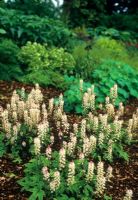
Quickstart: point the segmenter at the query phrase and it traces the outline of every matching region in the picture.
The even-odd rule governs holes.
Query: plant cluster
[[[13,0],[8,0],[6,4],[6,6],[7,8],[20,10],[24,12],[24,14],[28,15],[32,14],[30,15],[39,15],[37,16],[43,17],[47,16],[53,18],[57,19],[56,18],[58,13],[58,9],[56,9],[54,4],[53,1],[49,0],[50,1],[34,0],[26,0],[22,2],[23,1],[18,0],[12,1]],[[40,11],[41,9],[41,13]]]
[[[132,98],[137,98],[138,96],[138,74],[136,70],[132,68],[128,65],[120,62],[116,62],[111,60],[107,60],[91,73],[91,81],[95,86],[95,93],[97,97],[96,99],[96,103],[103,103],[105,100],[106,96],[110,96],[110,89],[116,82],[118,86],[118,97],[116,101],[116,105],[117,107],[120,101],[125,102],[129,99]],[[78,79],[73,79],[68,88],[64,93],[65,105],[65,110],[69,112],[76,111],[74,112],[81,113],[83,111],[81,102],[82,102],[83,95],[87,90],[91,84],[89,83],[91,82],[84,82],[83,85],[83,90],[80,90],[80,86],[79,81]]]
[[[99,101],[104,101],[104,98],[108,93],[109,90],[116,82],[118,86],[118,90],[119,100],[125,102],[130,98],[137,98],[138,96],[138,75],[137,71],[130,66],[121,62],[117,62],[110,60],[106,60],[108,61],[104,61],[103,64],[96,69],[95,70],[92,75],[93,82],[97,88],[97,95],[101,97]],[[101,84],[96,84],[99,83]]]
[[[94,69],[98,69],[100,65],[102,65],[105,61],[106,60],[111,60],[121,62],[129,65],[133,68],[137,68],[137,51],[135,50],[129,50],[123,43],[111,38],[107,37],[95,37],[92,42],[90,41],[81,43],[75,46],[72,51],[72,54],[76,62],[75,73],[78,75],[86,81],[88,81],[92,80],[91,74],[92,74]]]
[[[1,144],[3,141],[8,151],[14,152],[14,157],[18,155],[21,159],[22,157],[21,153],[25,152],[32,158],[29,163],[26,164],[25,173],[25,177],[18,182],[23,188],[23,189],[32,193],[29,199],[37,199],[41,200],[44,196],[49,199],[87,199],[91,199],[97,196],[101,197],[104,195],[106,184],[112,177],[112,168],[110,165],[106,170],[104,166],[104,160],[110,162],[119,157],[128,160],[128,156],[123,149],[125,143],[130,144],[134,134],[138,127],[138,109],[133,115],[126,126],[121,118],[124,113],[124,107],[122,103],[119,104],[119,108],[117,110],[114,108],[114,104],[117,97],[117,84],[112,88],[110,97],[106,97],[105,105],[99,105],[100,110],[96,110],[95,101],[94,86],[90,87],[83,97],[83,103],[84,115],[80,122],[72,124],[69,120],[63,109],[64,105],[63,94],[60,95],[58,101],[55,102],[53,98],[49,100],[48,104],[44,103],[42,94],[38,84],[34,87],[26,99],[24,87],[22,89],[20,97],[15,90],[13,93],[10,104],[8,104],[6,109],[1,108],[0,116],[2,129],[1,132]],[[81,79],[80,84],[80,90],[83,90],[83,82]],[[130,197],[130,192],[128,191],[125,198],[129,195]]]
[[[65,46],[72,34],[70,30],[64,26],[64,25],[61,21],[46,17],[42,18],[38,16],[34,15],[26,15],[19,11],[14,10],[10,9],[6,9],[0,8],[0,27],[6,31],[6,35],[5,36],[17,42],[20,46],[26,44],[27,40],[28,41],[43,43],[47,43],[50,45],[61,46]]]
[[[75,65],[75,61],[71,54],[66,52],[63,48],[58,48],[54,47],[52,48],[48,48],[46,44],[45,46],[35,42],[35,43],[28,42],[25,46],[22,47],[18,57],[19,57],[20,62],[25,66],[24,70],[26,74],[23,80],[29,82],[37,83],[38,82],[44,85],[52,85],[58,87],[64,87],[65,83],[64,82],[64,75],[67,74],[71,74],[73,71]]]
[[[118,30],[114,28],[108,28],[104,26],[100,26],[95,28],[90,28],[86,29],[87,36],[88,34],[90,38],[91,36],[92,38],[95,37],[99,36],[108,37],[112,39],[113,39],[124,42],[128,42],[135,41],[136,37],[137,37],[134,32],[128,31],[124,31]]]
[[[92,52],[91,47],[89,44],[85,43],[82,43],[77,45],[73,48],[72,53],[72,54],[74,58],[76,63],[74,71],[76,75],[77,76],[81,77],[85,80],[90,80],[91,74],[94,69],[95,68],[97,63],[96,64],[95,58],[96,57],[92,56]],[[90,48],[88,48],[86,47],[90,46]],[[99,63],[99,60],[98,61]]]
[[[0,79],[5,80],[19,80],[20,76],[21,78],[22,72],[17,58],[18,56],[19,49],[18,47],[15,43],[10,40],[6,39],[0,41]]]

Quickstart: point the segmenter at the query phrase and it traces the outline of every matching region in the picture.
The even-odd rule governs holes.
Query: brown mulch
[[[113,176],[111,183],[108,183],[107,188],[107,194],[110,196],[112,196],[113,200],[122,200],[126,190],[128,189],[132,189],[133,191],[133,200],[138,200],[138,145],[134,144],[126,149],[129,154],[130,158],[128,163],[121,161],[116,161],[113,165],[112,163],[113,169]]]
[[[108,196],[112,196],[112,200],[122,200],[125,193],[127,189],[132,189],[133,191],[133,200],[138,200],[138,142],[136,145],[136,143],[126,148],[126,150],[129,154],[130,158],[128,163],[121,160],[118,160],[112,164],[113,168],[113,175],[114,175],[111,181],[107,185],[107,189],[106,193]],[[21,191],[21,187],[18,185],[16,181],[23,177],[23,172],[24,166],[20,164],[16,164],[11,160],[9,156],[1,158],[0,159],[0,200],[24,200],[28,199],[29,194]],[[28,92],[32,89],[33,85],[20,83],[16,82],[11,82],[9,83],[4,81],[0,81],[0,106],[5,106],[9,101],[11,97],[12,93],[14,89],[21,89],[23,86]],[[138,106],[138,99],[132,99],[127,103],[126,107],[126,111],[123,119],[126,120],[132,116],[132,114]],[[57,89],[50,87],[52,88],[41,88],[44,95],[46,101],[50,98],[58,96],[61,92],[62,91],[56,90]],[[72,114],[68,116],[70,120],[73,123],[80,120],[77,115]]]
[[[21,192],[21,188],[19,186],[16,181],[23,177],[23,166],[18,164],[13,163],[11,159],[7,156],[0,159],[0,200],[27,200],[28,195],[25,193]]]

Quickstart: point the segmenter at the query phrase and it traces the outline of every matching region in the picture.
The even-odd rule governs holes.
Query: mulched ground
[[[111,198],[114,200],[122,200],[125,193],[126,189],[132,189],[134,194],[133,195],[133,200],[138,200],[138,142],[137,144],[135,143],[126,149],[130,156],[129,164],[120,160],[117,160],[116,162],[112,164],[113,166],[113,173],[114,177],[112,179],[110,183],[108,183],[107,188],[106,194],[113,197]],[[0,200],[24,200],[28,199],[29,194],[25,192],[22,192],[20,186],[15,182],[18,180],[23,176],[23,173],[24,165],[14,164],[8,155],[7,156],[0,159]],[[15,82],[9,83],[2,81],[0,81],[0,105],[5,106],[9,101],[11,96],[14,89],[19,89],[24,86],[25,88],[28,92],[32,89],[32,85],[28,85],[20,83]],[[123,119],[125,120],[129,118],[138,106],[138,99],[136,100],[132,99],[127,103],[125,115]],[[57,96],[62,92],[53,88],[47,88],[43,89],[42,87],[42,91],[45,97],[46,102],[49,98],[51,98]],[[69,117],[70,121],[74,122],[80,120],[77,115],[71,114]]]

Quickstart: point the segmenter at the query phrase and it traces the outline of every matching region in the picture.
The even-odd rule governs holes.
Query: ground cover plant
[[[104,195],[105,186],[112,176],[112,167],[108,166],[105,172],[104,165],[104,161],[112,162],[114,159],[119,157],[128,160],[128,156],[123,149],[124,144],[130,144],[133,136],[138,125],[138,112],[136,111],[128,123],[123,125],[123,120],[120,119],[124,113],[124,108],[121,102],[118,110],[115,110],[113,104],[117,96],[117,89],[116,85],[112,90],[112,98],[107,97],[106,100],[105,105],[101,106],[99,112],[95,107],[95,95],[92,86],[84,96],[83,101],[84,115],[79,123],[69,124],[67,115],[64,112],[63,107],[64,103],[62,93],[59,97],[59,100],[54,103],[54,99],[50,99],[48,105],[44,104],[43,97],[38,84],[37,86],[26,97],[24,89],[23,88],[19,96],[15,90],[14,92],[9,105],[8,103],[6,109],[1,108],[1,125],[2,123],[1,139],[5,144],[9,152],[15,156],[22,158],[24,150],[32,159],[26,164],[25,173],[25,177],[21,180],[19,182],[24,189],[32,193],[29,199],[42,199],[46,196],[47,199],[90,199],[97,197],[99,198]],[[126,195],[131,199],[132,191],[128,190]],[[82,90],[83,83],[81,80],[80,85],[80,90]]]
[[[134,69],[130,66],[129,65],[111,60],[105,60],[102,64],[91,73],[91,82],[95,85],[94,90],[96,97],[97,95],[96,101],[97,105],[99,103],[103,103],[105,100],[106,96],[111,96],[110,92],[110,88],[114,86],[116,82],[118,86],[118,96],[115,102],[115,104],[117,107],[120,101],[125,103],[131,98],[138,98],[138,75],[137,70]],[[90,86],[90,82],[83,82],[83,87],[81,91],[80,89],[80,85],[79,80],[74,78],[71,79],[70,84],[68,88],[64,93],[65,105],[64,107],[66,111],[70,112],[74,111],[77,113],[82,113],[83,110],[82,105],[82,101],[84,93],[85,93]]]

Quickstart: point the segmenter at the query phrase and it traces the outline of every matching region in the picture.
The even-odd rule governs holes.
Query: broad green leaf
[[[134,97],[138,98],[138,91],[134,89],[131,88],[130,93],[130,95],[134,96]]]
[[[6,31],[4,29],[0,29],[0,34],[6,34]]]

